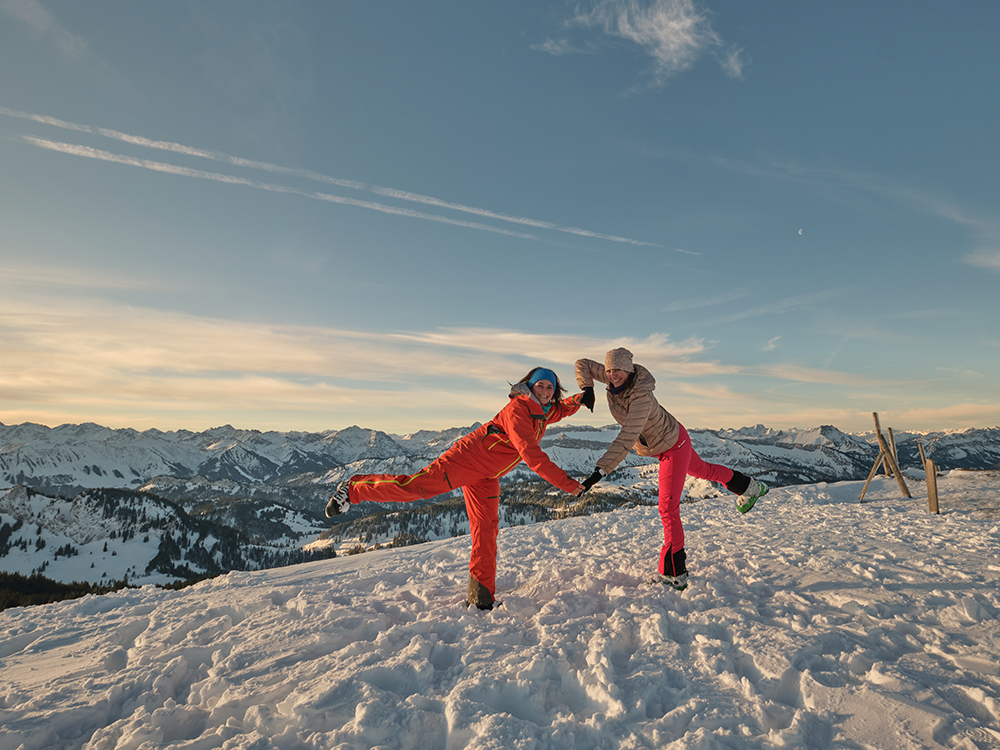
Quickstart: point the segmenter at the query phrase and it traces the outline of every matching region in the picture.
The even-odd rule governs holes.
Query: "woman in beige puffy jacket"
[[[607,352],[604,365],[585,358],[576,361],[576,379],[584,393],[582,403],[593,410],[595,399],[593,387],[595,381],[606,384],[608,404],[612,415],[621,426],[621,431],[598,462],[595,471],[583,484],[587,489],[614,470],[633,448],[638,455],[655,457],[659,460],[658,503],[664,530],[664,542],[661,549],[658,569],[663,583],[681,591],[687,587],[686,557],[683,527],[680,516],[680,500],[687,475],[721,483],[738,496],[736,502],[739,511],[745,514],[768,489],[764,484],[728,467],[703,461],[695,451],[685,428],[654,398],[655,380],[647,369],[633,362],[633,354],[622,347]]]

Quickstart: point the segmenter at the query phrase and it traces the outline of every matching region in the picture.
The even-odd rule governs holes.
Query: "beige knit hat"
[[[624,348],[617,348],[607,352],[605,359],[605,366],[606,370],[614,369],[621,370],[628,372],[634,372],[633,355],[630,351]]]

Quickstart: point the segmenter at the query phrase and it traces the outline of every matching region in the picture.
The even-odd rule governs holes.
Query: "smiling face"
[[[607,369],[606,372],[608,378],[612,386],[616,388],[620,387],[627,379],[630,373],[624,370],[618,369]]]
[[[543,379],[536,382],[531,388],[532,392],[542,405],[544,405],[550,402],[554,394],[554,386],[550,381]]]

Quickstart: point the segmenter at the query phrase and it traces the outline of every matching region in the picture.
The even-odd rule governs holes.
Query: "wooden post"
[[[873,412],[873,416],[876,428],[876,436],[885,460],[888,464],[904,496],[908,498],[912,497],[906,485],[898,466],[884,437],[881,432],[878,414]]]
[[[939,514],[938,497],[936,478],[936,467],[933,460],[928,460],[925,465],[927,470],[927,484],[929,508],[929,513]]]
[[[929,512],[937,514],[939,512],[938,496],[936,478],[937,468],[933,461],[926,457],[922,444],[918,442],[918,447],[923,465],[925,470],[928,495]]]

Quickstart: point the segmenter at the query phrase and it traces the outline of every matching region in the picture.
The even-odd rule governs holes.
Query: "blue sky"
[[[624,344],[655,374],[660,402],[690,428],[835,426],[852,431],[872,428],[871,411],[898,431],[999,425],[1000,278],[999,4],[988,2],[769,3],[725,2],[269,2],[157,3],[0,0],[0,423],[97,423],[118,427],[198,430],[227,423],[246,428],[313,431],[358,425],[401,434],[483,422],[503,406],[508,385],[537,363],[553,368],[573,391],[573,361]],[[612,422],[602,402],[575,421],[597,425]]]

